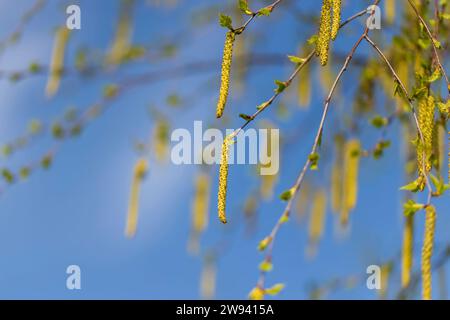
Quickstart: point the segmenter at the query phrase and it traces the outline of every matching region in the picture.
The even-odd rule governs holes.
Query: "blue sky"
[[[152,156],[148,176],[143,184],[138,229],[135,239],[125,239],[124,230],[132,170],[137,157],[132,145],[135,139],[146,139],[151,132],[152,120],[147,114],[150,103],[170,118],[172,128],[192,128],[194,119],[220,127],[222,123],[214,119],[219,77],[219,64],[217,70],[187,78],[182,77],[133,88],[113,102],[107,112],[92,123],[78,138],[64,141],[49,171],[36,171],[27,181],[8,188],[0,197],[0,298],[75,299],[198,299],[201,258],[186,253],[194,178],[200,167],[156,163]],[[267,285],[283,281],[287,288],[277,297],[283,299],[306,299],[308,285],[313,282],[323,283],[334,278],[357,274],[364,276],[367,265],[381,263],[398,256],[401,243],[403,194],[397,189],[404,184],[399,125],[394,124],[387,133],[394,143],[379,162],[369,158],[362,159],[358,203],[351,216],[351,230],[345,238],[339,240],[334,233],[334,218],[328,209],[325,235],[320,243],[317,257],[313,260],[306,259],[307,229],[293,219],[281,229],[274,251],[274,269],[268,276]],[[193,61],[220,59],[225,31],[216,22],[192,29],[192,13],[211,1],[184,1],[175,9],[152,7],[140,0],[135,12],[133,42],[157,44],[162,40],[181,39],[182,44],[176,58],[156,63],[140,63],[90,79],[69,76],[63,80],[59,93],[50,101],[44,94],[46,76],[36,76],[13,84],[4,79],[0,79],[0,143],[6,143],[25,132],[29,119],[36,118],[50,122],[56,119],[71,105],[84,110],[97,100],[105,84],[150,71],[161,70]],[[211,169],[213,182],[210,203],[210,224],[202,239],[202,248],[209,248],[225,237],[229,243],[228,249],[219,257],[216,297],[220,299],[244,299],[257,280],[259,263],[264,258],[256,249],[258,242],[269,232],[285,206],[277,197],[260,205],[257,231],[249,237],[243,225],[241,206],[246,197],[257,185],[251,166],[231,166],[229,177],[229,226],[225,227],[216,220],[215,202],[218,166]],[[23,37],[0,57],[0,70],[24,70],[32,60],[48,65],[53,40],[52,31],[66,20],[64,9],[67,3],[79,3],[82,11],[82,29],[73,33],[66,57],[72,67],[76,49],[82,45],[104,52],[109,48],[117,19],[118,1],[50,1],[26,28]],[[281,156],[280,176],[275,191],[276,196],[292,185],[307,156],[320,115],[324,93],[315,78],[311,106],[306,112],[299,109],[292,98],[286,100],[289,111],[289,120],[274,120],[284,134],[297,130],[299,125],[305,126],[296,142],[288,145]],[[257,53],[292,54],[315,32],[315,26],[297,20],[281,6],[269,17],[255,20],[246,31],[252,38],[252,50]],[[272,94],[274,79],[286,79],[293,67],[286,58],[286,64],[251,68],[245,93],[236,99],[232,91],[227,111],[232,121],[228,127],[235,129],[241,122],[237,114],[250,112]],[[338,99],[326,124],[324,139],[332,140],[340,115],[350,109],[359,69],[344,76]],[[24,11],[32,5],[32,0],[0,1],[0,40],[9,34]],[[19,168],[21,164],[37,159],[55,143],[50,137],[43,137],[8,159],[0,158],[0,167]],[[450,240],[445,228],[450,221],[445,215],[450,205],[447,197],[438,201],[437,250]],[[362,30],[364,19],[353,22],[333,48],[346,55]],[[172,109],[164,105],[165,97],[172,91],[184,96],[200,91],[201,96],[184,109]],[[372,299],[377,297],[376,292],[367,289],[363,283],[352,290],[341,290],[328,296],[337,299],[355,298]],[[82,290],[66,290],[66,267],[72,264],[80,265],[82,274]],[[415,269],[417,270],[424,218],[420,213],[416,221],[416,242]],[[363,9],[370,2],[348,1],[342,16],[347,17]],[[325,165],[322,171],[307,173],[319,185],[329,185]],[[363,145],[370,146],[379,136],[370,128],[363,131]],[[299,7],[302,12],[319,12],[318,2]],[[381,41],[389,41],[390,33],[382,30],[373,36]],[[363,57],[373,54],[364,43],[356,56]],[[276,110],[269,110],[262,116],[267,119],[276,119]],[[391,286],[399,287],[398,263]],[[216,1],[224,8],[235,1]],[[331,141],[323,147],[332,147]]]

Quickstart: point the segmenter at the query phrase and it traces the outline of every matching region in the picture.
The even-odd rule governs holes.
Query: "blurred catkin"
[[[392,24],[394,20],[395,16],[396,8],[396,0],[386,0],[385,3],[386,19],[389,24]]]
[[[335,139],[335,156],[333,165],[332,169],[331,180],[331,202],[332,212],[336,213],[340,212],[342,204],[342,185],[343,187],[342,181],[343,173],[344,151],[344,145],[345,141],[342,135],[338,135]]]
[[[164,162],[167,156],[170,138],[169,136],[170,132],[169,122],[165,119],[161,118],[156,121],[155,126],[153,137],[153,148],[155,153],[156,159],[160,162]]]
[[[420,191],[424,189],[426,182],[426,176],[430,172],[431,168],[431,163],[430,158],[432,153],[433,147],[433,136],[434,116],[435,102],[433,96],[430,95],[426,98],[420,100],[418,104],[418,118],[419,126],[421,130],[423,137],[423,142],[419,135],[417,142],[417,160],[419,180],[419,185]]]
[[[298,83],[298,100],[299,106],[303,108],[307,108],[309,106],[311,99],[311,75],[309,63],[303,66],[303,76],[299,78]]]
[[[341,11],[342,1],[340,0],[333,0],[332,6],[333,6],[332,12],[333,14],[332,22],[331,37],[332,40],[335,40],[339,30],[341,21]]]
[[[230,142],[228,137],[226,137],[223,142],[222,147],[221,162],[219,171],[218,206],[218,215],[219,219],[223,224],[227,223],[226,214],[226,200],[227,188],[228,166],[228,149]]]
[[[46,95],[49,97],[53,97],[58,90],[60,85],[61,75],[63,71],[64,65],[64,61],[65,51],[70,34],[70,30],[64,26],[59,28],[56,32],[50,64],[49,71],[49,76],[46,87]]]
[[[136,232],[138,216],[139,206],[139,200],[140,186],[143,179],[148,169],[148,164],[146,159],[139,159],[135,165],[134,170],[132,182],[128,213],[125,233],[127,237],[133,237]]]
[[[359,140],[354,139],[348,141],[345,146],[344,163],[343,189],[342,194],[343,196],[341,208],[341,214],[340,219],[341,225],[345,226],[348,222],[349,214],[351,210],[355,207],[357,199],[358,185],[359,162],[360,158],[360,144]]]
[[[199,233],[203,232],[206,229],[208,222],[209,192],[210,186],[209,176],[205,173],[200,173],[197,177],[195,185],[195,194],[192,209],[192,227],[194,232]]]
[[[317,242],[320,238],[322,236],[325,219],[326,205],[326,193],[323,189],[316,192],[316,193],[313,199],[313,205],[311,213],[309,229],[309,238],[311,242]]]
[[[424,300],[431,300],[432,296],[432,277],[431,260],[433,252],[436,215],[435,207],[430,205],[426,209],[425,227],[424,240],[422,250],[422,263],[421,267],[422,275],[422,296]]]
[[[224,47],[222,64],[221,79],[221,83],[218,104],[217,102],[216,117],[218,118],[222,117],[224,111],[228,96],[230,81],[230,75],[232,60],[233,50],[233,46],[235,39],[235,33],[231,31],[227,32]]]
[[[203,268],[201,273],[200,282],[200,292],[201,298],[209,300],[214,298],[215,294],[216,286],[216,267],[214,259],[210,257],[204,258]]]
[[[322,4],[320,24],[319,31],[316,48],[316,55],[318,55],[320,59],[320,62],[322,66],[326,65],[328,61],[328,57],[329,45],[331,38],[331,29],[332,19],[331,14],[332,0],[323,0]]]
[[[131,10],[133,1],[123,1],[121,5],[120,11],[120,15],[118,24],[114,40],[106,59],[107,63],[113,65],[119,64],[123,61],[130,50],[131,44],[131,36],[132,32],[131,19]]]
[[[402,263],[401,280],[402,288],[407,288],[410,282],[411,273],[413,262],[413,252],[414,230],[414,215],[411,214],[406,216],[404,220],[403,240],[402,253]]]

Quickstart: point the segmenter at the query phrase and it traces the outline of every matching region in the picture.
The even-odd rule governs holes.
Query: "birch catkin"
[[[323,231],[325,220],[326,207],[327,205],[326,192],[323,190],[319,190],[315,195],[313,201],[313,205],[311,213],[309,228],[309,240],[312,244],[317,242],[321,238]]]
[[[226,38],[224,46],[222,66],[221,77],[221,83],[218,104],[217,102],[216,117],[218,118],[222,117],[224,111],[228,96],[230,79],[231,66],[232,62],[233,46],[235,39],[235,33],[231,31],[226,33]]]
[[[341,135],[335,137],[335,158],[334,163],[332,168],[331,181],[331,202],[332,212],[336,213],[340,212],[342,204],[342,184],[344,155],[344,139]]]
[[[343,190],[343,195],[340,221],[342,226],[347,224],[350,211],[355,207],[357,198],[358,184],[358,180],[360,152],[360,144],[359,140],[354,139],[348,141],[345,146],[344,165]]]
[[[341,21],[341,11],[342,1],[340,0],[333,0],[333,4],[332,2],[333,8],[332,28],[331,31],[331,40],[335,40],[339,30]]]
[[[331,37],[331,25],[332,23],[331,18],[331,14],[332,0],[323,0],[322,4],[320,24],[319,31],[316,48],[316,55],[318,55],[322,66],[326,65],[328,61],[328,55],[329,45]]]
[[[140,186],[143,179],[148,169],[148,162],[144,159],[139,159],[134,167],[134,171],[131,189],[130,199],[127,220],[126,228],[125,232],[126,236],[130,237],[134,236],[136,232],[138,216],[139,206],[139,200]]]
[[[226,200],[227,188],[228,166],[228,149],[230,142],[228,137],[226,137],[223,142],[222,148],[221,161],[219,172],[218,205],[218,215],[219,219],[223,224],[227,223],[226,214],[225,209],[226,211]]]
[[[195,233],[199,233],[203,232],[206,228],[208,223],[208,217],[209,195],[209,176],[205,173],[201,173],[197,178],[195,186],[195,193],[192,210],[192,228]]]
[[[404,227],[403,234],[402,259],[402,263],[401,280],[402,288],[407,288],[410,282],[411,273],[413,262],[413,251],[414,229],[414,217],[412,214],[405,217]]]
[[[59,28],[56,32],[53,48],[51,60],[49,70],[49,76],[46,87],[46,95],[49,97],[53,96],[58,90],[60,85],[61,75],[63,71],[64,65],[64,58],[66,46],[70,35],[70,30],[64,26]]]
[[[433,137],[434,115],[435,104],[433,96],[429,96],[421,100],[418,105],[418,118],[419,126],[421,130],[423,137],[423,142],[419,135],[417,146],[417,160],[419,180],[419,185],[420,191],[424,189],[426,182],[426,175],[430,172],[431,168],[431,163],[430,159],[433,148]]]
[[[433,251],[434,239],[436,216],[435,207],[430,205],[426,208],[425,229],[424,240],[422,250],[422,264],[421,268],[422,274],[422,296],[424,300],[431,300],[432,294],[432,279],[431,260]]]

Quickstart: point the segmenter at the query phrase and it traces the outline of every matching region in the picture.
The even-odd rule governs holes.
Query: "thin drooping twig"
[[[423,25],[426,32],[431,41],[433,49],[433,52],[437,63],[445,79],[447,85],[448,95],[450,95],[450,85],[448,77],[439,57],[438,50],[436,45],[435,40],[427,24],[419,12],[412,0],[408,0],[408,2],[412,8],[420,22]]]
[[[283,0],[277,0],[271,4],[262,8],[257,11],[252,13],[245,23],[241,26],[233,30],[234,33],[237,34],[241,34],[246,28],[256,17],[260,15],[260,12],[264,9],[269,9],[271,13],[271,11]]]
[[[365,38],[368,43],[374,48],[388,67],[393,76],[398,83],[404,94],[409,104],[410,108],[415,124],[417,130],[419,135],[419,139],[421,140],[422,144],[425,144],[422,130],[421,130],[416,111],[412,103],[412,100],[405,86],[392,66],[392,65],[384,54],[378,46],[366,35]],[[425,169],[425,162],[422,163],[423,167],[422,169],[424,173],[427,187],[429,192],[428,191],[428,195],[427,206],[431,203],[432,192],[433,193],[429,177],[429,175]],[[424,149],[422,157],[425,159],[425,151]]]
[[[350,63],[357,49],[366,36],[369,32],[367,25],[363,33],[356,42],[350,51],[332,86],[326,99],[325,99],[323,112],[310,154],[308,155],[315,154],[318,148],[321,138],[326,118],[328,113],[331,100],[337,86]],[[276,223],[269,236],[270,242],[267,248],[267,252],[264,261],[271,264],[273,248],[276,236],[281,226],[289,217],[293,203],[301,187],[303,181],[306,175],[307,170],[309,169],[312,163],[311,157],[309,155],[299,175],[298,176],[292,189],[293,190],[292,195],[288,201],[281,217]],[[262,290],[264,290],[265,279],[266,271],[261,270],[259,280],[256,286]],[[378,4],[381,0],[375,0],[374,5]],[[374,12],[373,10],[370,15],[373,16]]]

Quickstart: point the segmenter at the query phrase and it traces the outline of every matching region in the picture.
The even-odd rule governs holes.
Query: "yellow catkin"
[[[422,275],[422,296],[424,300],[431,300],[432,296],[432,277],[431,260],[433,252],[434,238],[436,218],[436,212],[434,206],[428,206],[426,209],[425,228],[424,239],[422,251],[422,263],[421,267]]]
[[[219,171],[218,206],[218,215],[219,219],[223,224],[227,223],[226,214],[226,199],[227,189],[228,167],[228,149],[230,142],[228,137],[226,137],[223,142],[222,148],[221,161]]]
[[[311,71],[309,64],[306,64],[303,68],[303,76],[298,78],[298,102],[299,106],[303,108],[307,108],[309,106],[311,99],[311,74],[310,69]]]
[[[209,192],[210,186],[209,176],[205,173],[200,173],[196,179],[195,188],[195,194],[193,203],[192,208],[192,227],[194,232],[199,233],[203,232],[206,229],[208,222]]]
[[[218,118],[222,117],[224,111],[228,96],[230,80],[230,75],[232,60],[233,50],[233,46],[235,39],[235,32],[229,31],[226,35],[226,39],[225,41],[223,55],[221,77],[221,83],[218,104],[217,102],[216,117]]]
[[[131,22],[130,11],[131,7],[130,6],[131,2],[129,3],[124,2],[122,5],[121,12],[114,40],[109,53],[106,60],[108,64],[115,65],[121,63],[128,53],[130,49],[131,45],[130,44],[131,40],[130,39],[132,31]]]
[[[155,153],[156,159],[160,162],[164,162],[166,158],[168,153],[169,141],[169,130],[170,132],[169,123],[164,119],[158,119],[156,122],[153,137],[153,148]]]
[[[337,135],[335,139],[335,156],[334,163],[332,168],[331,181],[331,207],[333,212],[336,213],[340,212],[342,203],[342,182],[343,172],[344,150],[344,143],[345,143],[344,139],[341,135]]]
[[[437,123],[434,125],[433,132],[433,152],[432,150],[434,160],[433,165],[438,173],[441,173],[442,165],[444,164],[445,144],[445,138],[446,134],[445,131],[445,127],[441,124],[443,123]]]
[[[418,120],[421,131],[423,135],[423,142],[419,137],[417,141],[417,158],[418,172],[419,177],[418,179],[420,191],[424,189],[426,182],[425,176],[430,172],[431,168],[431,163],[430,159],[433,147],[433,134],[434,118],[435,102],[433,96],[429,96],[419,101],[418,108]]]
[[[326,192],[323,190],[319,190],[315,195],[313,201],[313,205],[312,207],[309,228],[309,238],[310,242],[317,242],[321,238],[323,231],[325,221],[326,205],[327,200],[326,197]]]
[[[381,280],[379,294],[380,299],[386,299],[388,291],[389,280],[392,272],[392,268],[393,266],[391,262],[382,265],[380,269],[381,273]]]
[[[322,66],[326,65],[328,61],[328,57],[329,45],[331,38],[331,18],[332,20],[331,14],[332,0],[323,0],[322,4],[321,15],[319,31],[316,48],[316,53],[319,57]]]
[[[341,13],[342,1],[340,0],[333,0],[332,7],[333,5],[333,16],[332,20],[331,39],[335,40],[339,30],[341,21]]]
[[[357,199],[358,183],[359,164],[360,156],[359,152],[360,150],[360,142],[355,139],[348,141],[345,146],[344,161],[343,191],[342,193],[343,195],[340,220],[341,225],[347,225],[350,211],[355,207]]]
[[[394,20],[396,11],[396,0],[386,0],[385,3],[385,5],[386,19],[389,24],[392,24]]]
[[[61,75],[62,71],[63,73],[65,51],[70,34],[70,30],[65,27],[60,27],[56,32],[53,48],[51,60],[49,70],[49,76],[46,87],[46,95],[49,97],[53,96],[58,90],[60,85]]]
[[[403,240],[402,251],[402,263],[401,278],[401,282],[402,288],[406,288],[410,284],[411,272],[413,264],[413,252],[414,230],[414,215],[407,215],[404,220]]]
[[[143,179],[148,169],[148,164],[146,159],[139,159],[135,165],[134,170],[130,197],[128,213],[126,226],[125,233],[127,237],[133,237],[136,232],[138,216],[139,206],[139,200],[140,186]]]
[[[209,299],[207,300],[213,299],[215,295],[216,285],[216,267],[215,262],[213,258],[205,258],[203,268],[200,279],[200,294],[202,299]]]

